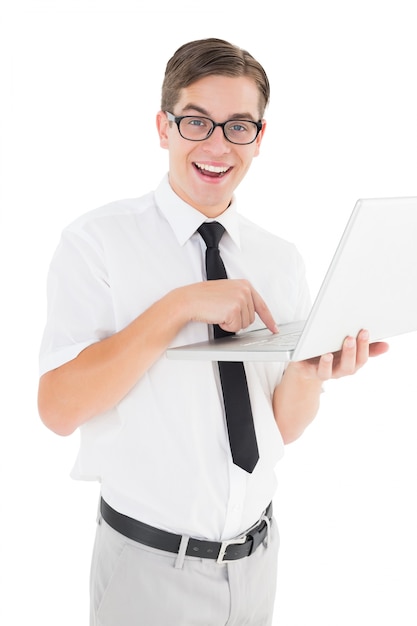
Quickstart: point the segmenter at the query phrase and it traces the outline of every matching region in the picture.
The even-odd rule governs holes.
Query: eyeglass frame
[[[229,119],[222,123],[218,123],[208,117],[195,115],[176,116],[172,113],[168,111],[165,111],[167,117],[170,122],[175,122],[177,126],[180,136],[186,140],[196,142],[203,141],[209,138],[213,133],[216,127],[221,127],[226,140],[235,145],[250,145],[256,140],[263,126],[262,121],[258,121],[243,119]],[[233,122],[239,122],[239,121],[252,123],[256,126],[257,130],[255,137],[250,142],[238,143],[231,140],[226,136],[225,129],[226,124]],[[187,118],[202,119],[209,120],[212,124],[212,128],[204,138],[200,139],[191,139],[184,136],[180,130],[180,124],[182,120]]]

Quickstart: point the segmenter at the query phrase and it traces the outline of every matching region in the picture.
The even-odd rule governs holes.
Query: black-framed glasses
[[[166,110],[168,120],[176,123],[180,134],[184,139],[192,141],[202,141],[210,137],[216,127],[221,127],[225,138],[231,143],[241,145],[246,145],[254,142],[262,128],[262,121],[255,122],[250,120],[231,119],[221,123],[217,123],[207,117],[195,116],[176,116]]]

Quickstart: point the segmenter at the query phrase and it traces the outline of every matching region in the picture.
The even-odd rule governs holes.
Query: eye
[[[238,133],[247,131],[248,129],[247,125],[246,125],[241,122],[234,122],[229,125],[229,130],[235,133]]]
[[[191,118],[187,118],[187,125],[199,128],[203,128],[209,125],[209,121],[204,118],[196,117],[189,117]]]
[[[231,120],[226,127],[227,132],[233,136],[237,137],[239,135],[248,134],[252,135],[253,132],[256,127],[251,121],[241,120]]]

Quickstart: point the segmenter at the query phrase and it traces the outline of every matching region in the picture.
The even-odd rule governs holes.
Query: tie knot
[[[220,223],[216,222],[206,222],[201,225],[198,229],[198,231],[202,237],[208,249],[209,248],[218,248],[219,243],[225,231],[225,229]]]

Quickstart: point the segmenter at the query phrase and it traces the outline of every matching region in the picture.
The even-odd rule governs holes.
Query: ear
[[[256,139],[256,146],[254,156],[258,156],[260,152],[260,146],[265,132],[266,126],[266,120],[262,118],[262,128],[258,135]]]
[[[168,134],[169,122],[166,115],[164,111],[158,111],[156,118],[156,123],[159,136],[160,140],[160,147],[166,149],[169,147]]]

